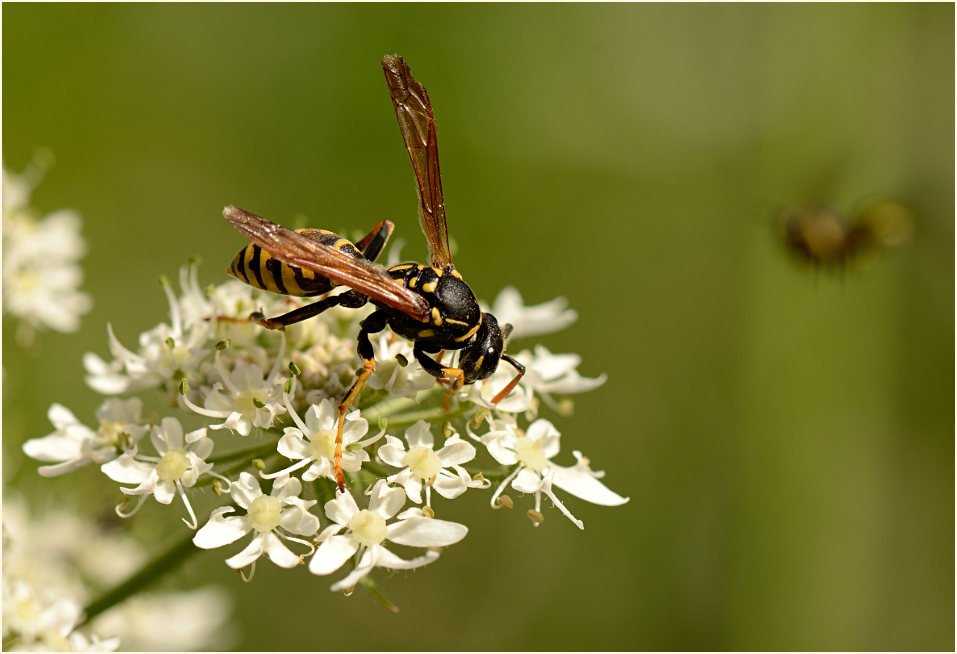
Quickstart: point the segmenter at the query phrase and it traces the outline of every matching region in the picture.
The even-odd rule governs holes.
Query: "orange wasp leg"
[[[506,397],[515,387],[526,372],[526,367],[507,354],[503,354],[501,359],[506,361],[516,369],[517,373],[515,377],[498,393],[492,399],[492,404],[497,404]]]
[[[342,460],[342,452],[344,416],[357,398],[369,376],[375,371],[376,367],[374,356],[374,350],[369,335],[383,330],[386,326],[385,318],[386,314],[380,311],[375,311],[360,323],[360,329],[357,339],[357,351],[363,362],[363,368],[355,381],[338,405],[338,416],[333,465],[338,491],[345,492],[346,484],[341,464]]]

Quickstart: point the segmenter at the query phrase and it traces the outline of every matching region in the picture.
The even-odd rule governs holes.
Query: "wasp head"
[[[499,327],[497,319],[491,313],[482,313],[482,323],[472,342],[462,350],[459,361],[459,366],[464,372],[464,384],[470,384],[478,380],[486,379],[494,373],[505,348],[505,339],[511,330],[511,325],[505,325],[505,331]]]

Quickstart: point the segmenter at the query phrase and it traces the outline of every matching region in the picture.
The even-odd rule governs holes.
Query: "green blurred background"
[[[21,441],[50,432],[45,409],[59,400],[89,423],[100,398],[84,386],[80,358],[86,350],[106,355],[106,321],[126,344],[167,316],[157,279],[199,254],[203,283],[221,283],[225,265],[244,241],[220,218],[221,206],[232,202],[280,222],[359,230],[390,217],[409,257],[424,258],[411,175],[378,63],[384,53],[401,52],[430,92],[436,111],[450,231],[459,248],[455,261],[480,297],[490,300],[507,284],[516,284],[531,304],[564,294],[581,317],[570,329],[541,339],[553,352],[578,352],[583,375],[609,374],[605,388],[577,398],[573,417],[550,416],[563,433],[563,450],[581,449],[631,503],[614,509],[568,500],[587,528],[581,533],[551,508],[538,530],[520,512],[491,512],[479,494],[456,503],[471,536],[427,569],[378,579],[402,613],[388,615],[364,592],[347,600],[328,591],[329,580],[261,564],[253,584],[243,584],[223,563],[226,551],[203,553],[163,583],[178,586],[218,580],[235,593],[244,649],[535,650],[954,649],[954,5],[497,5],[3,5],[3,157],[8,168],[21,171],[38,146],[50,147],[57,161],[33,196],[36,207],[79,209],[90,251],[84,262],[95,307],[75,335],[46,334],[33,352],[18,351],[9,323],[4,332],[4,482],[30,491],[36,505],[78,500],[78,510],[93,510],[115,500],[115,486],[90,468],[64,479],[41,480],[18,452]],[[915,238],[861,269],[834,276],[796,265],[775,241],[774,216],[782,206],[823,200],[845,210],[876,194],[904,201],[918,217]],[[157,533],[174,528],[179,516],[145,510],[136,520],[158,520]]]

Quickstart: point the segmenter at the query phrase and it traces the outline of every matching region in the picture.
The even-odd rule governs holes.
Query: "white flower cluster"
[[[19,320],[18,337],[22,345],[30,344],[37,330],[50,329],[71,333],[78,329],[80,317],[92,307],[90,296],[78,290],[84,274],[77,262],[85,253],[86,245],[80,233],[81,217],[72,209],[61,209],[41,217],[38,211],[30,206],[30,196],[42,173],[43,164],[35,162],[21,175],[12,174],[4,167],[2,173],[2,267],[3,311]]]
[[[46,464],[38,472],[49,477],[95,462],[129,499],[117,512],[131,516],[150,495],[164,505],[179,497],[185,506],[184,523],[197,530],[192,543],[205,550],[242,542],[225,563],[250,573],[263,555],[279,567],[292,568],[305,563],[312,574],[329,575],[352,563],[331,589],[350,592],[374,568],[409,569],[435,561],[441,549],[465,538],[467,526],[437,517],[436,494],[446,500],[489,489],[492,508],[513,506],[507,487],[534,498],[528,517],[541,524],[543,495],[579,528],[583,525],[562,503],[557,490],[597,504],[612,506],[628,501],[607,488],[577,450],[574,465],[559,465],[560,433],[550,421],[538,416],[540,401],[561,412],[571,407],[567,395],[597,388],[605,378],[584,378],[577,371],[579,356],[553,354],[541,346],[515,354],[528,372],[508,396],[495,405],[491,400],[515,373],[503,365],[491,378],[453,393],[426,373],[414,359],[411,344],[386,331],[373,336],[378,367],[344,421],[341,465],[349,490],[337,494],[333,464],[339,401],[356,376],[355,333],[368,311],[336,308],[280,331],[268,331],[244,318],[260,308],[269,316],[287,312],[293,299],[262,292],[235,281],[201,289],[195,264],[182,268],[178,294],[164,281],[171,319],[139,335],[138,347],[126,347],[108,327],[111,362],[89,353],[84,359],[89,387],[109,396],[97,410],[97,425],[87,426],[57,403],[48,412],[56,431],[25,443],[24,452]],[[512,339],[561,328],[576,318],[562,300],[526,308],[515,289],[507,289],[491,309],[515,326]],[[146,417],[143,402],[151,392],[171,400],[173,415]],[[221,497],[205,521],[196,518],[200,490],[212,488],[203,501]],[[412,548],[412,558],[404,558],[396,548]]]
[[[22,500],[7,491],[3,503],[2,637],[6,651],[113,651],[121,646],[125,650],[195,650],[209,648],[219,641],[230,612],[229,598],[224,591],[209,587],[183,592],[148,593],[112,608],[84,626],[83,606],[99,593],[119,583],[143,564],[143,554],[136,542],[118,532],[105,531],[71,512],[61,509],[38,515],[30,513]],[[176,629],[158,628],[171,622],[176,624]],[[96,634],[111,634],[106,639]]]

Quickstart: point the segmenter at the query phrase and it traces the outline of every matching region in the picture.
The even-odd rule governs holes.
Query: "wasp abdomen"
[[[270,254],[255,244],[251,243],[237,253],[227,271],[231,275],[254,287],[285,295],[304,297],[320,295],[329,291],[337,285],[328,279],[312,271],[288,264]],[[295,231],[320,243],[334,248],[347,255],[358,258],[364,258],[362,253],[350,241],[328,230],[310,229],[301,229]]]

